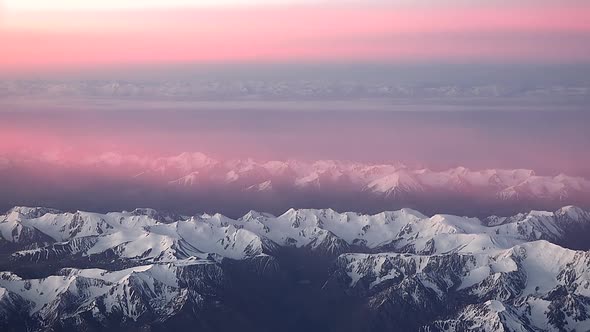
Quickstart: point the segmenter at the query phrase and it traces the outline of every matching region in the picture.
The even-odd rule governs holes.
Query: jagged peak
[[[590,222],[589,218],[590,214],[589,212],[577,206],[572,205],[568,205],[561,208],[556,211],[555,212],[556,215],[561,216],[566,216],[574,220],[579,221],[586,221]]]
[[[17,213],[27,218],[37,218],[48,213],[56,214],[63,213],[62,211],[56,209],[44,207],[36,207],[20,206],[16,206],[6,211],[6,215],[14,213]]]
[[[413,216],[419,219],[427,219],[428,217],[419,211],[411,208],[403,208],[397,211],[401,214]]]
[[[294,208],[289,208],[288,210],[283,213],[279,215],[279,218],[289,218],[296,215],[297,214],[299,210],[298,210]]]
[[[264,212],[260,212],[253,210],[249,210],[248,212],[238,219],[239,220],[253,220],[261,218],[274,218],[276,217],[272,214]]]
[[[549,211],[537,210],[532,210],[526,214],[531,217],[550,217],[554,216],[554,213]]]
[[[158,211],[154,209],[150,208],[137,208],[130,212],[130,213],[134,215],[139,215],[150,216],[157,215],[158,213]]]

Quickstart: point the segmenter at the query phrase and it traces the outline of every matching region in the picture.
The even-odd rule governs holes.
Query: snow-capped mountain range
[[[370,199],[379,198],[388,201],[428,198],[444,198],[454,194],[469,199],[496,201],[553,201],[581,205],[590,204],[590,180],[580,177],[563,174],[553,175],[538,175],[531,169],[491,169],[475,170],[462,167],[440,170],[407,166],[401,163],[365,163],[329,160],[308,162],[296,160],[276,161],[259,161],[251,159],[218,160],[199,152],[186,152],[174,156],[157,158],[113,152],[72,158],[58,154],[46,155],[23,155],[0,158],[0,175],[12,169],[25,169],[41,165],[45,167],[70,168],[104,176],[116,174],[136,183],[148,184],[184,194],[214,190],[230,192],[234,195],[244,194],[253,197],[286,196],[298,193],[312,194],[337,192]]]
[[[247,330],[272,330],[277,328],[268,316],[290,317],[284,303],[269,304],[263,301],[280,293],[313,312],[318,301],[339,299],[332,308],[348,305],[362,313],[364,328],[373,331],[389,329],[435,331],[585,331],[590,329],[590,252],[590,213],[574,206],[566,206],[554,212],[533,211],[506,217],[491,216],[481,219],[441,214],[427,216],[410,208],[368,215],[351,212],[340,213],[331,209],[291,209],[278,216],[252,211],[237,219],[218,214],[200,214],[189,216],[146,209],[110,213],[66,212],[45,208],[15,207],[0,217],[0,250],[2,254],[0,280],[0,328],[35,331],[58,330],[100,330],[109,328],[140,329],[149,326],[201,326],[204,331],[228,328],[231,321],[242,322]],[[260,305],[255,313],[248,311],[241,302]],[[308,322],[310,331],[322,329]],[[210,320],[224,314],[225,321]],[[286,330],[302,328],[295,323]],[[355,330],[352,324],[343,330]]]
[[[192,187],[210,181],[232,185],[238,185],[242,190],[255,191],[269,191],[276,190],[283,186],[289,189],[320,190],[324,187],[340,186],[352,190],[394,198],[400,195],[418,195],[424,192],[433,190],[450,192],[455,191],[462,192],[490,194],[501,199],[511,199],[536,197],[541,198],[564,199],[578,193],[590,193],[590,181],[581,177],[577,177],[561,174],[554,176],[537,176],[533,170],[521,169],[497,169],[473,170],[463,167],[457,167],[442,171],[435,171],[427,168],[413,169],[400,163],[382,164],[369,164],[328,160],[307,163],[298,161],[276,161],[260,162],[250,159],[226,162],[219,162],[199,153],[195,154],[181,154],[178,158],[177,164],[169,163],[167,159],[155,162],[149,169],[154,171],[175,173],[184,169],[188,173],[168,182],[172,186]]]

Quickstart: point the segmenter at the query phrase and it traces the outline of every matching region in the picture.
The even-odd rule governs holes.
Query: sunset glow
[[[0,180],[13,178],[12,172],[32,173],[43,181],[49,166],[58,174],[72,168],[84,175],[69,184],[80,187],[98,171],[108,180],[143,173],[146,160],[199,152],[224,160],[292,161],[296,164],[321,160],[372,163],[402,163],[418,169],[530,169],[543,176],[555,177],[561,174],[590,179],[587,127],[590,86],[590,4],[576,0],[480,0],[348,0],[341,2],[317,0],[168,0],[41,1],[37,0],[4,0],[0,15]],[[196,174],[174,174],[164,178],[163,183]],[[128,169],[121,160],[141,164]]]
[[[66,69],[113,65],[121,65],[226,62],[240,63],[337,61],[342,62],[376,61],[381,63],[438,61],[567,62],[584,62],[590,55],[590,46],[582,41],[590,38],[590,7],[577,4],[567,6],[523,4],[519,6],[440,6],[436,7],[376,4],[364,6],[354,3],[342,6],[312,4],[240,6],[213,6],[178,8],[182,3],[143,8],[104,6],[99,9],[80,6],[70,10],[64,10],[66,4],[34,10],[32,6],[11,6],[10,1],[5,8],[0,33],[0,39],[4,45],[0,59],[0,70],[15,72],[24,71]]]

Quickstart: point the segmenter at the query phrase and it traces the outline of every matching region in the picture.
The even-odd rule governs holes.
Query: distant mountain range
[[[500,199],[546,199],[565,200],[571,196],[590,194],[590,181],[585,178],[560,174],[555,176],[537,175],[533,170],[523,169],[496,169],[474,170],[463,167],[452,168],[444,171],[434,171],[426,168],[414,169],[399,163],[389,164],[376,164],[327,160],[313,162],[291,161],[267,161],[261,162],[251,159],[220,161],[201,153],[197,152],[155,159],[110,153],[89,157],[74,161],[64,161],[58,158],[46,160],[44,156],[32,156],[27,159],[17,160],[4,159],[1,170],[35,164],[39,162],[66,168],[74,168],[83,167],[89,171],[115,169],[131,178],[160,182],[162,185],[188,190],[197,190],[210,186],[248,192],[307,191],[320,191],[335,188],[388,198],[438,193],[465,193]]]
[[[54,197],[71,192],[77,196],[99,197],[98,202],[114,199],[132,205],[157,204],[160,209],[177,210],[176,201],[186,207],[198,202],[234,216],[247,212],[246,206],[278,212],[291,207],[319,207],[326,206],[370,212],[410,206],[431,213],[442,211],[479,216],[490,214],[508,214],[530,209],[552,209],[569,204],[590,207],[590,179],[562,174],[554,175],[538,175],[531,169],[492,169],[476,170],[460,167],[443,170],[409,167],[400,163],[365,163],[327,160],[307,162],[297,160],[277,161],[257,161],[252,159],[218,160],[197,152],[157,158],[110,153],[72,158],[58,155],[23,155],[0,158],[0,176],[3,180],[7,198],[25,202],[40,202],[35,193]],[[222,201],[236,201],[232,206],[245,205],[234,211],[224,210],[228,207]],[[23,192],[23,198],[16,195],[25,188],[36,188]],[[61,206],[54,199],[46,204]],[[93,189],[101,194],[83,192]],[[75,197],[68,197],[67,201],[76,201]],[[472,211],[461,208],[473,207]]]
[[[278,216],[252,210],[237,220],[218,214],[203,213],[191,216],[148,209],[103,214],[79,211],[73,213],[44,208],[15,207],[0,217],[0,279],[0,329],[9,331],[140,330],[160,330],[191,327],[206,331],[242,329],[248,331],[357,330],[376,331],[586,331],[590,329],[590,226],[590,212],[573,206],[566,206],[554,212],[533,211],[508,217],[491,216],[481,219],[439,214],[430,217],[411,209],[367,215],[352,212],[340,213],[330,209],[291,209]]]
[[[71,80],[67,81],[37,80],[8,80],[0,81],[0,97],[33,97],[124,98],[139,98],[144,99],[148,98],[190,100],[226,100],[231,99],[270,100],[290,99],[327,100],[369,98],[467,98],[482,97],[486,98],[543,97],[587,97],[590,93],[590,87],[583,85],[535,84],[528,86],[506,83],[499,84],[493,83],[471,84],[441,83],[404,84],[384,81],[322,80],[253,80],[162,80],[158,81],[142,80]]]

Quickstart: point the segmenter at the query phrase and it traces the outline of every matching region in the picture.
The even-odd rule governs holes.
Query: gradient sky
[[[49,204],[65,189],[65,207],[78,209],[79,200],[96,203],[106,198],[91,187],[94,178],[82,171],[77,183],[64,173],[65,182],[51,176],[45,167],[29,160],[58,160],[67,165],[87,157],[113,153],[151,158],[200,151],[221,159],[253,157],[264,160],[305,160],[334,159],[369,162],[401,162],[438,169],[460,166],[472,168],[525,168],[552,175],[563,173],[590,178],[590,131],[586,130],[590,119],[590,1],[584,0],[117,0],[0,0],[0,184],[0,205]],[[24,180],[53,183],[45,201]],[[109,196],[101,208],[119,209],[122,205],[106,206],[116,200]],[[100,182],[114,183],[120,180],[115,172]]]
[[[586,62],[590,57],[590,5],[583,1],[569,0],[464,1],[460,0],[426,1],[392,0],[346,1],[342,2],[303,0],[229,0],[217,1],[161,0],[139,1],[126,0],[78,1],[4,0],[0,20],[0,40],[3,46],[0,58],[0,71],[15,72],[146,64],[229,62],[397,62],[554,62],[561,63]]]
[[[200,150],[211,153],[269,158],[322,158],[407,161],[454,166],[543,168],[548,172],[583,173],[581,162],[590,159],[587,152],[588,135],[575,126],[587,116],[578,112],[587,109],[590,83],[587,64],[590,57],[590,4],[583,0],[497,0],[481,1],[453,0],[347,0],[343,2],[312,0],[215,0],[200,1],[178,0],[88,0],[3,0],[0,19],[0,75],[76,72],[78,94],[50,100],[25,84],[22,91],[0,91],[0,153],[11,151],[67,150],[77,145],[80,150],[150,150],[161,154]],[[144,74],[137,85],[145,82],[201,79],[215,84],[239,85],[249,81],[263,81],[277,91],[289,83],[302,89],[320,90],[326,85],[353,84],[353,92],[307,98],[289,93],[280,104],[254,92],[249,95],[231,106],[226,99],[215,105],[194,99],[186,103],[167,99],[160,105],[150,96],[135,101],[96,100],[94,95],[85,95],[85,80],[93,80],[87,69],[99,69],[106,81],[120,79],[119,73],[134,67]],[[419,89],[413,100],[355,100],[355,89],[378,82],[385,89],[398,84]],[[469,91],[492,87],[504,91],[502,98],[447,100],[443,98],[424,102],[430,88],[445,92],[456,87]],[[230,75],[219,70],[208,73],[185,70],[183,64],[220,64]],[[181,69],[165,78],[157,78],[157,71],[176,64]],[[532,113],[520,111],[553,112],[550,116],[533,116],[540,123],[525,128]],[[381,111],[424,111],[423,115],[385,114]],[[341,98],[340,103],[322,104],[313,98]],[[231,63],[245,64],[248,74],[245,79]],[[549,163],[541,151],[549,151],[556,157]],[[63,88],[54,81],[45,93]],[[68,112],[74,109],[81,112],[75,122]],[[281,63],[303,65],[281,68]],[[469,67],[447,65],[468,62]],[[337,66],[353,62],[357,67]],[[475,117],[470,111],[484,111]],[[518,121],[520,126],[507,126]]]

